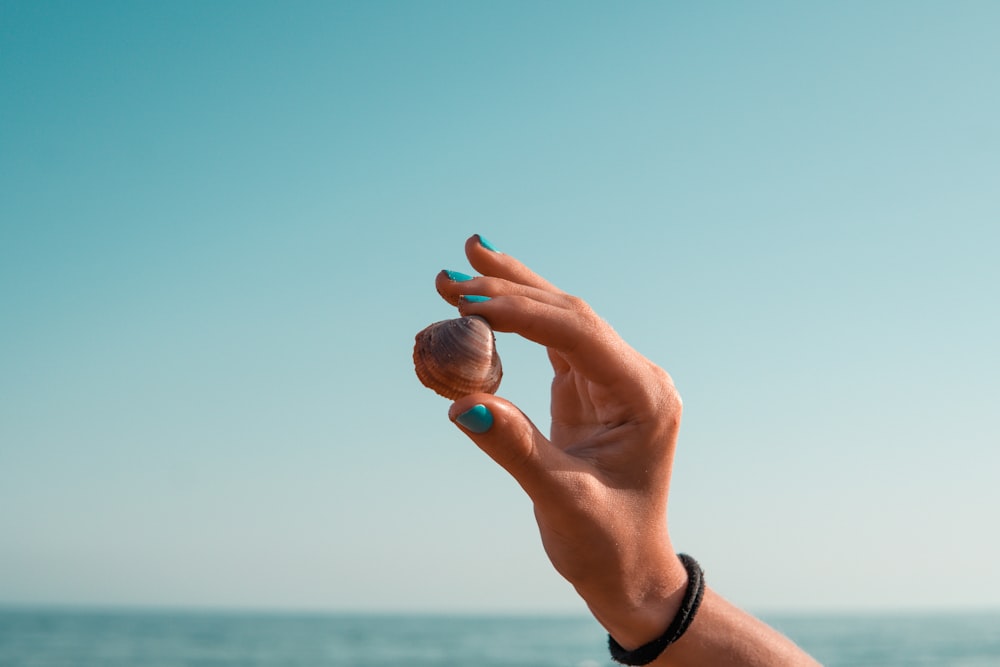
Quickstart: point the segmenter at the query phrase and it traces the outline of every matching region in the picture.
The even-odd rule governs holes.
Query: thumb
[[[552,445],[523,412],[510,402],[490,394],[479,393],[466,396],[453,403],[449,411],[449,418],[498,464],[510,473],[532,498],[541,492],[549,476],[548,472],[551,468]]]

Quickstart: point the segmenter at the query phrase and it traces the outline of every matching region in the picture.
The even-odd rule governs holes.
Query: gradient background
[[[988,1],[799,3],[23,2],[0,1],[0,603],[420,611],[582,611],[582,605],[545,559],[522,491],[446,420],[448,403],[418,384],[410,360],[414,332],[455,312],[433,291],[433,276],[442,268],[468,271],[462,242],[477,231],[563,288],[589,300],[634,346],[672,373],[687,404],[671,501],[675,546],[699,557],[714,588],[750,609],[930,609],[1000,606],[1000,438],[997,434],[1000,321],[1000,4]],[[502,334],[506,395],[547,428],[548,369],[543,350]]]

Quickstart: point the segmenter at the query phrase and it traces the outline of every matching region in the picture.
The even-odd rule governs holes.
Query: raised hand
[[[615,639],[641,643],[661,632],[678,607],[687,576],[670,543],[666,520],[667,495],[681,414],[681,400],[668,374],[627,345],[584,301],[559,290],[509,255],[492,251],[475,236],[465,243],[468,261],[482,275],[468,280],[453,280],[454,272],[441,271],[436,280],[437,291],[465,315],[482,315],[497,331],[517,333],[546,347],[553,370],[550,434],[548,438],[517,408],[500,397],[476,393],[456,401],[449,415],[461,425],[487,410],[493,425],[481,432],[482,422],[464,426],[471,438],[518,481],[532,499],[544,547],[556,569],[574,585],[602,624],[616,628]]]
[[[475,393],[454,401],[448,415],[474,442],[515,478],[532,500],[544,548],[555,568],[575,587],[592,612],[621,646],[632,650],[662,635],[681,605],[688,576],[671,543],[667,524],[667,500],[683,404],[670,376],[633,349],[581,299],[561,291],[509,255],[498,252],[480,236],[472,236],[464,246],[468,260],[480,277],[443,270],[436,278],[436,290],[463,315],[481,315],[496,331],[513,332],[546,347],[554,374],[551,391],[551,430],[547,437],[512,403],[488,393]],[[708,589],[688,631],[650,665],[759,667],[783,665],[816,667],[817,663],[789,640]]]

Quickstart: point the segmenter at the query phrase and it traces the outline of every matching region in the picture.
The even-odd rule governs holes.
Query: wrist
[[[697,561],[688,555],[680,554],[679,558],[683,563],[688,575],[688,580],[680,607],[668,626],[663,632],[653,639],[634,648],[625,647],[609,634],[608,644],[612,659],[620,664],[639,667],[649,665],[658,660],[667,648],[676,642],[683,636],[694,620],[702,601],[705,590],[704,574]]]
[[[665,631],[677,614],[683,601],[688,580],[688,574],[677,555],[672,552],[661,557],[655,557],[645,561],[642,567],[625,570],[619,581],[591,587],[590,591],[578,586],[577,590],[584,599],[595,618],[621,646],[627,649],[634,649],[658,637]]]

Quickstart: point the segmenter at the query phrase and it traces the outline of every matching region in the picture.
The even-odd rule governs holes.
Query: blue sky
[[[448,402],[420,386],[411,369],[412,336],[453,311],[433,291],[433,277],[442,268],[466,270],[462,242],[479,232],[565,289],[589,300],[634,346],[673,374],[687,406],[671,499],[675,545],[699,558],[719,592],[754,610],[979,607],[1000,605],[997,402],[1000,264],[1000,53],[995,2],[885,2],[873,3],[167,3],[0,3],[0,603],[377,610],[583,611],[541,553],[527,499],[446,418]],[[498,340],[506,371],[501,391],[546,428],[548,371],[543,351],[506,334]]]

